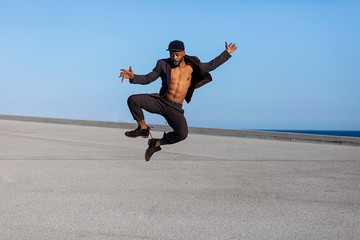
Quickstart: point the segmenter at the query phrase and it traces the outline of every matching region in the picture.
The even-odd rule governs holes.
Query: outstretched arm
[[[126,78],[130,79],[130,83],[135,84],[141,84],[143,85],[148,84],[154,81],[158,78],[159,78],[161,72],[160,59],[153,70],[153,71],[145,75],[138,75],[133,73],[131,66],[130,66],[129,70],[121,69],[122,73],[121,71],[119,78],[123,77],[122,78],[122,83],[123,81],[123,79]]]
[[[201,63],[201,68],[207,71],[211,71],[214,70],[229,59],[231,57],[230,53],[234,52],[237,48],[236,44],[234,43],[230,43],[228,46],[227,41],[225,44],[226,50],[225,50],[218,56],[211,61],[207,63]]]

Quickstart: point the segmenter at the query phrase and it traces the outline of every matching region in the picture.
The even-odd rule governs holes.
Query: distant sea
[[[282,132],[295,133],[306,134],[325,135],[337,136],[352,137],[360,137],[360,131],[347,131],[335,130],[337,131],[331,130],[262,130],[264,129],[258,131],[263,131]]]

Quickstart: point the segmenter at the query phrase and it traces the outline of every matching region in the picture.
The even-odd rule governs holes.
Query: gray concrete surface
[[[171,146],[166,146],[148,162],[143,159],[147,139],[129,139],[124,136],[125,129],[0,120],[0,239],[196,239],[360,239],[360,147],[328,144],[283,141],[190,134],[186,141]],[[160,137],[162,133],[154,131],[153,136]]]

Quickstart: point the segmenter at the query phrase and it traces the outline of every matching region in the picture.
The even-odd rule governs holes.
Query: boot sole
[[[130,138],[138,138],[136,137],[148,138],[149,136],[150,135],[144,136],[129,136],[125,134],[125,136],[129,137]]]

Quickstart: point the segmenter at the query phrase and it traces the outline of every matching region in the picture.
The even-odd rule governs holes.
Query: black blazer
[[[213,80],[209,72],[215,69],[229,59],[232,56],[225,50],[218,56],[209,62],[207,63],[202,63],[197,57],[185,55],[184,57],[185,61],[193,63],[194,68],[193,70],[191,83],[187,93],[184,99],[189,103],[195,89],[200,87],[209,82]],[[130,79],[130,83],[135,84],[141,84],[145,85],[150,83],[161,77],[162,81],[162,86],[159,93],[159,96],[164,96],[168,91],[168,87],[170,82],[171,68],[171,62],[170,58],[158,60],[156,65],[152,72],[145,75],[138,75],[134,74],[134,78]]]

